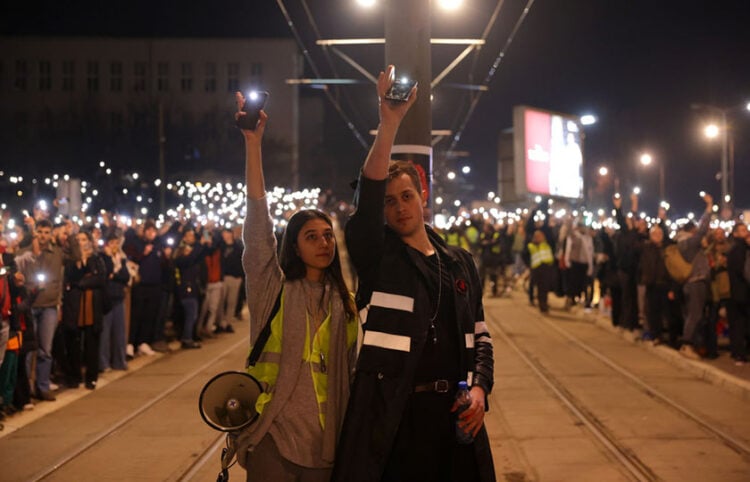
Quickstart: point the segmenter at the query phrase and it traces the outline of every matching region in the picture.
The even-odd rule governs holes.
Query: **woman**
[[[130,275],[126,263],[127,259],[121,249],[121,238],[114,232],[108,235],[103,250],[102,258],[105,264],[107,277],[105,288],[111,305],[110,310],[104,314],[100,344],[100,353],[99,368],[103,373],[112,370],[127,370],[126,351],[126,343],[125,306],[125,289],[130,279]]]
[[[267,119],[262,110],[256,130],[242,130],[246,145],[247,211],[243,234],[245,247],[243,258],[251,323],[251,343],[255,343],[280,293],[280,307],[272,319],[271,333],[256,364],[247,371],[262,383],[264,391],[255,405],[261,417],[237,439],[239,463],[247,469],[247,481],[285,480],[326,481],[330,479],[336,444],[349,394],[350,376],[354,368],[358,325],[354,303],[343,278],[331,220],[326,214],[315,210],[298,211],[289,221],[278,258],[272,220],[268,210],[261,159],[261,143]],[[239,111],[245,99],[237,93]]]
[[[93,238],[90,233],[82,231],[75,235],[72,249],[73,257],[65,262],[63,304],[63,332],[67,358],[66,369],[67,387],[78,388],[82,380],[81,361],[85,363],[85,385],[87,389],[94,390],[97,384],[99,367],[99,340],[105,308],[106,296],[104,292],[106,276],[106,269],[103,259],[94,252]]]

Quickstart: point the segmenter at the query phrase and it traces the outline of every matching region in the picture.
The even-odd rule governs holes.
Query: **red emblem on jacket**
[[[461,294],[465,294],[467,290],[467,284],[465,280],[460,278],[455,281],[456,290]]]

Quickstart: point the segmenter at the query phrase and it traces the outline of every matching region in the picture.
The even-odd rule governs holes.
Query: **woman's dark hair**
[[[329,226],[333,227],[331,218],[320,210],[300,210],[290,218],[282,239],[279,260],[281,268],[287,280],[303,279],[306,275],[306,266],[297,252],[296,247],[298,236],[304,224],[311,220],[320,219],[326,222]],[[338,245],[335,247],[333,260],[324,272],[324,278],[331,280],[335,286],[341,298],[348,319],[356,319],[356,309],[343,277],[339,255]]]

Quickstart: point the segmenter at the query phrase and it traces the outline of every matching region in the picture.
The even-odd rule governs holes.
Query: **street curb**
[[[686,359],[676,350],[668,346],[662,345],[652,346],[638,341],[631,332],[619,330],[611,324],[611,320],[598,314],[593,316],[595,325],[616,335],[653,353],[671,364],[686,370],[708,382],[726,389],[744,400],[750,400],[750,382],[744,380],[715,367],[699,361]]]

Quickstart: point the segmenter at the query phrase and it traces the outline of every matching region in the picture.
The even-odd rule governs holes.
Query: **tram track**
[[[166,399],[172,394],[208,370],[220,360],[227,357],[229,353],[248,344],[244,337],[218,354],[189,372],[174,383],[151,398],[104,430],[90,437],[83,443],[72,449],[67,451],[53,463],[27,479],[34,482],[48,478],[73,461],[83,456],[93,447],[97,446],[103,441],[107,440],[135,422],[141,417]],[[214,447],[215,443],[209,446],[203,453]],[[197,408],[197,393],[196,396],[196,417],[198,417]]]
[[[540,356],[517,341],[512,329],[508,327],[490,310],[486,310],[489,314],[488,319],[492,321],[492,336],[506,343],[542,383],[579,422],[622,469],[629,479],[639,481],[657,481],[662,479],[653,468],[639,458],[637,452],[625,442],[597,416],[596,411],[583,402],[566,384],[564,380],[543,362]],[[614,360],[561,327],[552,320],[541,316],[533,310],[526,308],[530,316],[536,318],[528,322],[538,324],[539,328],[548,327],[563,339],[563,345],[581,351],[622,378],[656,403],[666,407],[697,425],[701,430],[743,458],[746,462],[750,462],[750,444],[717,427],[716,423],[697,413],[647,382],[637,374],[619,364]]]

